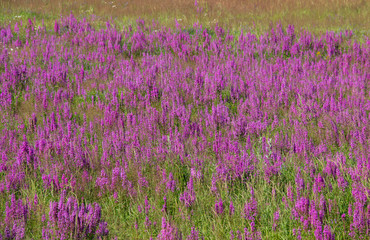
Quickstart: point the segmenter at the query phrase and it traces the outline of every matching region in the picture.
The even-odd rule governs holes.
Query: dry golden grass
[[[3,12],[10,15],[18,12],[27,10],[41,15],[45,14],[56,17],[72,13],[78,16],[84,16],[93,14],[104,20],[111,18],[119,22],[131,21],[140,17],[149,21],[154,19],[163,24],[172,26],[175,18],[186,26],[198,21],[204,25],[213,25],[217,22],[225,27],[236,29],[256,30],[263,31],[280,22],[284,25],[293,24],[299,30],[303,28],[316,32],[323,32],[327,30],[341,30],[345,28],[350,28],[367,34],[370,28],[369,15],[369,3],[365,0],[250,0],[246,1],[238,0],[198,0],[199,8],[203,8],[202,12],[198,12],[193,0],[91,0],[87,1],[79,0],[69,0],[65,1],[53,0],[7,0],[0,3]]]

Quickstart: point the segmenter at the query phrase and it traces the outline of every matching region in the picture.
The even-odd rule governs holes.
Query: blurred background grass
[[[95,16],[95,21],[113,20],[118,25],[134,24],[139,17],[151,23],[153,19],[166,26],[173,27],[176,19],[181,25],[188,26],[198,22],[204,26],[211,27],[217,23],[223,27],[232,31],[240,31],[241,29],[258,34],[264,32],[279,23],[285,26],[292,23],[298,31],[305,29],[317,34],[332,31],[338,32],[348,29],[354,30],[354,36],[361,36],[368,35],[370,27],[369,1],[363,0],[250,0],[246,1],[236,0],[198,0],[196,5],[194,0],[93,0],[86,1],[82,0],[69,0],[65,1],[53,0],[1,0],[0,5],[0,21],[3,25],[13,21],[30,18],[40,22],[43,18],[47,24],[63,15],[72,13],[78,17],[88,17]]]

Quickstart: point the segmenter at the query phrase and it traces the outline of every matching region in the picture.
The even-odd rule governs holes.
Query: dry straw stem
[[[57,17],[71,13],[77,16],[84,16],[93,14],[104,19],[111,19],[126,23],[140,17],[149,21],[154,19],[167,26],[173,26],[174,19],[178,19],[181,24],[188,25],[198,22],[206,26],[211,26],[217,23],[222,26],[234,29],[247,28],[247,30],[255,30],[264,31],[279,22],[284,25],[291,24],[295,25],[297,30],[304,28],[317,33],[329,30],[339,31],[345,29],[350,29],[367,34],[370,28],[368,6],[368,1],[364,0],[250,0],[246,1],[238,0],[198,0],[198,8],[193,0],[91,0],[87,1],[79,0],[60,1],[56,0],[7,0],[0,3],[3,13],[12,14],[26,10],[39,14]]]

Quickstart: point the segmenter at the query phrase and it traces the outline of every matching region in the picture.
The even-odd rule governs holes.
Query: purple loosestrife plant
[[[178,233],[177,229],[170,224],[166,219],[167,218],[162,217],[162,223],[161,230],[158,236],[157,235],[157,239],[164,240],[173,240],[178,239]]]
[[[2,235],[7,239],[23,239],[25,236],[25,230],[28,218],[30,214],[30,210],[28,204],[24,204],[21,199],[16,200],[15,196],[13,193],[9,202],[6,202],[5,209],[5,217],[4,221],[0,226],[3,227],[5,226],[5,230]]]
[[[180,201],[183,202],[186,207],[190,207],[195,202],[196,198],[195,192],[193,186],[193,179],[191,176],[187,184],[187,190],[184,191],[180,196]]]
[[[100,237],[106,236],[108,234],[107,223],[101,220],[101,207],[96,203],[93,205],[89,204],[85,206],[84,204],[78,204],[77,200],[71,197],[65,202],[63,195],[59,202],[50,202],[50,210],[47,225],[43,230],[43,238],[50,238],[67,239],[71,237],[76,238],[83,238],[95,236]]]
[[[275,231],[278,225],[278,222],[280,218],[280,212],[279,210],[274,213],[273,222],[274,222],[273,225],[273,230]]]
[[[223,238],[229,234],[234,239],[268,239],[280,234],[287,239],[292,232],[297,239],[308,238],[327,239],[351,237],[368,239],[370,234],[368,194],[370,117],[369,82],[369,40],[358,41],[351,31],[316,35],[304,30],[297,32],[293,26],[283,27],[279,25],[258,36],[244,30],[236,35],[218,26],[206,27],[198,23],[186,28],[179,19],[175,28],[167,28],[155,22],[149,24],[140,19],[134,24],[119,29],[111,20],[101,26],[93,15],[90,20],[67,15],[49,24],[31,20],[0,24],[0,233],[2,238],[56,238],[61,239],[113,237],[174,239]],[[203,1],[194,2],[194,11],[203,16]],[[248,196],[251,186],[257,194],[242,200],[238,196]],[[226,203],[223,199],[234,199],[229,204],[229,214],[225,214]],[[140,206],[140,218],[133,215],[135,206]],[[224,224],[216,229],[213,217]],[[279,231],[280,226],[287,226],[287,231]],[[162,227],[157,225],[163,215]],[[138,226],[146,225],[145,231]],[[262,229],[275,229],[269,232]]]
[[[217,215],[222,215],[224,211],[224,204],[221,198],[217,201],[216,199],[215,206],[215,211]]]

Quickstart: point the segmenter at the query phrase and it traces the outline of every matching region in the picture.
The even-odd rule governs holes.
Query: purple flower
[[[164,203],[162,207],[162,210],[161,210],[163,213],[167,212],[167,198],[165,195],[163,198]]]
[[[47,227],[43,227],[43,234],[44,238],[57,237],[61,239],[65,239],[69,236],[74,236],[74,238],[85,238],[91,236],[95,236],[100,237],[108,235],[107,223],[101,220],[101,209],[99,204],[95,203],[91,205],[84,206],[84,204],[79,205],[76,199],[72,198],[68,198],[67,202],[65,203],[63,195],[59,202],[50,202],[50,209],[49,218],[47,223]],[[78,221],[76,221],[76,217],[78,217]]]
[[[255,198],[253,197],[248,201],[247,202],[244,207],[243,217],[250,221],[255,221],[255,219],[258,213],[257,204],[257,202]]]
[[[230,200],[229,211],[230,215],[234,215],[235,211],[235,210],[232,200]]]
[[[277,224],[280,218],[280,213],[279,215],[280,211],[279,210],[274,213],[273,224],[273,229],[276,230]]]
[[[174,240],[178,238],[178,233],[177,229],[168,222],[167,222],[166,218],[162,217],[162,227],[160,232],[158,236],[157,235],[157,239],[162,240]]]
[[[331,232],[331,230],[329,226],[327,225],[325,225],[323,233],[324,240],[334,240],[335,238],[335,234]]]
[[[192,206],[196,199],[195,192],[193,188],[193,180],[191,176],[190,178],[187,185],[187,190],[186,190],[181,194],[180,195],[180,201],[184,203],[186,207],[188,207]]]
[[[223,213],[224,209],[224,207],[222,199],[220,198],[217,202],[216,200],[215,206],[215,210],[217,215],[221,215]]]
[[[192,226],[190,235],[187,236],[186,240],[196,240],[200,239],[199,234],[198,230],[197,232],[194,226],[193,228]]]

